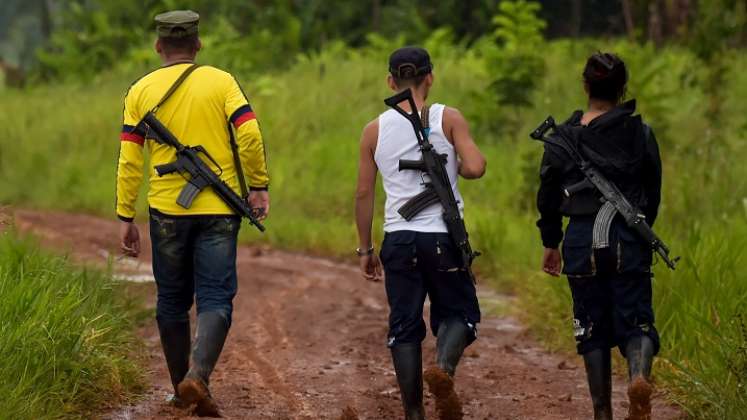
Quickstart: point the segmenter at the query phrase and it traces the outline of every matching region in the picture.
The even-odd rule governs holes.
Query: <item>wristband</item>
[[[356,252],[359,257],[365,256],[369,256],[373,254],[374,253],[374,249],[373,244],[371,247],[366,250],[361,250],[360,248],[356,248]]]

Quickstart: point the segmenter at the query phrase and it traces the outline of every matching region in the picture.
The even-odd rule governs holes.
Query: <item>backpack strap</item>
[[[172,95],[182,84],[190,74],[200,66],[199,64],[193,64],[187,68],[175,81],[157,104],[150,112],[156,113],[158,110]]]

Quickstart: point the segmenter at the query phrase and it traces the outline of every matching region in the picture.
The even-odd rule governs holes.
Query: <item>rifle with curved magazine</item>
[[[670,250],[656,234],[648,224],[642,211],[630,203],[618,188],[603,175],[597,168],[593,166],[565,136],[564,132],[557,127],[553,117],[549,116],[541,125],[530,134],[531,138],[560,148],[565,151],[584,175],[584,179],[576,184],[565,187],[563,193],[568,197],[587,188],[595,188],[602,196],[603,204],[595,219],[593,235],[593,246],[596,250],[609,247],[609,231],[614,218],[618,213],[622,216],[626,223],[653,251],[657,252],[668,267],[673,270],[681,257],[669,258]],[[554,130],[554,135],[548,139],[545,135],[550,129]]]
[[[425,183],[425,190],[411,199],[397,211],[405,220],[409,221],[425,208],[439,202],[443,208],[442,216],[450,236],[459,251],[463,271],[467,272],[472,281],[477,282],[471,268],[472,262],[480,253],[472,250],[464,222],[461,216],[457,202],[453,192],[446,168],[446,155],[439,154],[428,140],[429,130],[427,126],[428,116],[428,108],[424,106],[422,121],[413,98],[411,90],[408,89],[384,100],[385,104],[392,108],[407,119],[412,124],[422,155],[422,159],[417,161],[411,160],[399,160],[399,170],[417,170],[427,174],[429,181]],[[405,101],[409,104],[411,112],[407,112],[398,105]]]

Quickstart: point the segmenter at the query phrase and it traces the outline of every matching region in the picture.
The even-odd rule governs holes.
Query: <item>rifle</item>
[[[587,188],[594,188],[600,193],[603,204],[597,214],[594,225],[593,238],[593,249],[600,249],[609,247],[609,231],[615,215],[619,213],[623,218],[628,226],[654,251],[659,254],[668,267],[673,270],[680,258],[669,259],[670,250],[656,234],[648,224],[642,211],[631,204],[616,186],[606,178],[598,169],[594,167],[566,137],[562,130],[559,130],[552,116],[549,116],[541,125],[530,134],[531,138],[547,144],[559,147],[567,153],[584,175],[584,179],[576,184],[565,187],[563,193],[568,197]],[[544,136],[551,128],[556,135],[549,138]]]
[[[238,215],[247,219],[263,233],[266,229],[257,219],[254,211],[244,199],[233,191],[220,177],[222,170],[218,164],[210,155],[203,146],[185,146],[158,120],[153,111],[149,111],[140,122],[148,127],[148,136],[154,139],[158,143],[170,146],[176,149],[176,161],[154,167],[159,177],[176,172],[182,175],[188,174],[187,183],[178,196],[177,204],[186,209],[190,208],[195,197],[208,186]],[[199,157],[200,152],[218,168],[218,175]],[[236,170],[242,170],[239,166]]]
[[[428,140],[429,129],[424,128],[410,89],[408,89],[384,100],[385,104],[393,109],[403,116],[412,124],[422,155],[421,160],[399,160],[399,170],[418,170],[428,175],[429,181],[425,183],[425,190],[409,200],[397,211],[405,220],[409,221],[422,210],[433,204],[440,202],[443,208],[442,216],[450,236],[459,251],[462,267],[472,281],[477,282],[471,268],[472,262],[480,253],[472,250],[464,222],[461,216],[456,199],[454,195],[445,165],[447,161],[446,155],[439,155]],[[404,101],[408,102],[411,112],[407,112],[398,105]]]

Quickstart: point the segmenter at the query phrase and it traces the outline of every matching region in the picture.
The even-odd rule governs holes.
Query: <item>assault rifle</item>
[[[419,170],[426,174],[430,180],[425,183],[425,190],[409,200],[397,211],[405,220],[409,221],[421,211],[431,205],[437,203],[441,203],[443,210],[442,216],[452,240],[459,251],[463,270],[467,272],[471,280],[475,282],[475,276],[471,269],[472,262],[480,253],[472,250],[464,222],[461,216],[457,202],[453,192],[446,168],[446,155],[439,154],[428,140],[429,129],[424,127],[420,117],[410,89],[400,93],[384,100],[385,104],[393,109],[403,116],[412,124],[422,155],[422,159],[417,161],[411,160],[399,160],[399,170]],[[406,112],[399,104],[406,101],[410,104],[410,112]],[[423,114],[427,117],[427,109],[424,109]]]
[[[256,226],[263,233],[266,228],[256,219],[255,212],[243,198],[231,189],[220,177],[222,170],[215,160],[211,157],[203,146],[184,146],[157,118],[151,110],[145,116],[141,122],[148,127],[148,136],[161,144],[167,145],[176,149],[176,160],[170,163],[159,165],[154,168],[160,177],[178,171],[182,176],[188,173],[187,183],[177,198],[177,204],[186,209],[190,208],[197,195],[208,186],[237,214],[248,219],[252,225]],[[199,155],[200,153],[206,156],[218,169],[219,173],[217,175]]]
[[[628,226],[654,251],[658,253],[669,268],[674,270],[679,257],[670,260],[669,249],[655,233],[645,220],[645,216],[642,211],[631,204],[616,186],[611,182],[583,156],[574,144],[568,140],[565,133],[556,126],[554,119],[550,116],[536,129],[531,133],[530,137],[543,143],[559,147],[567,153],[584,175],[584,180],[564,188],[564,194],[569,197],[578,192],[588,188],[594,188],[600,193],[603,204],[596,216],[593,235],[593,248],[598,249],[609,247],[609,231],[615,215],[619,213],[623,218]],[[554,130],[555,135],[550,138],[544,136],[550,129]]]

